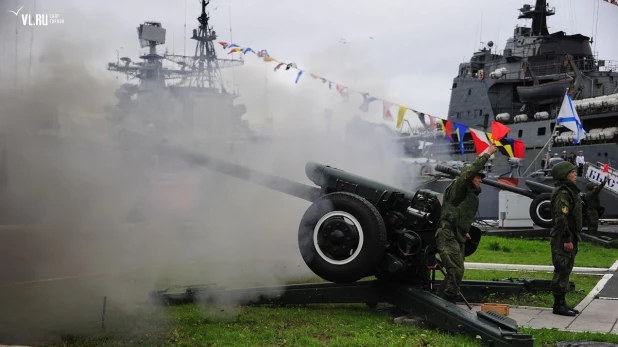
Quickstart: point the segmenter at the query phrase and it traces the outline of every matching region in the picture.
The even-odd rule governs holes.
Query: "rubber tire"
[[[426,177],[425,173],[426,171],[428,175],[431,174],[432,174],[432,170],[431,166],[425,165],[423,165],[420,169],[420,176],[422,177]]]
[[[328,281],[338,283],[351,283],[374,274],[377,266],[385,252],[387,235],[384,221],[377,209],[367,200],[355,194],[344,192],[334,192],[320,198],[309,207],[301,219],[298,232],[298,243],[301,255],[307,266],[318,276]],[[361,249],[356,258],[345,264],[332,264],[325,260],[317,251],[313,241],[314,229],[321,218],[326,214],[335,211],[347,212],[359,222],[364,239]]]
[[[535,224],[541,227],[546,228],[552,228],[553,224],[551,217],[551,193],[542,193],[534,198],[531,203],[529,209],[529,213],[532,220]],[[539,205],[543,205],[548,203],[549,208],[550,218],[549,220],[545,220],[540,217],[537,213],[537,207],[543,209],[548,207],[544,206],[539,207]]]

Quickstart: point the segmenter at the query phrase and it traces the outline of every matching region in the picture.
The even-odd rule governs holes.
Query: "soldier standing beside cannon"
[[[442,264],[446,271],[445,277],[441,291],[444,291],[442,296],[445,300],[455,303],[460,293],[460,285],[464,272],[464,252],[466,239],[470,238],[469,229],[477,212],[479,203],[480,185],[485,175],[482,171],[487,161],[497,150],[496,145],[491,145],[486,152],[478,157],[473,163],[462,170],[458,178],[453,181],[446,189],[444,193],[441,217],[436,234],[436,241]]]
[[[557,164],[552,169],[552,177],[557,181],[551,195],[551,200],[553,225],[550,233],[551,241],[552,262],[554,267],[554,275],[551,283],[551,287],[554,297],[553,314],[568,316],[576,316],[579,311],[567,306],[565,297],[568,290],[569,277],[574,265],[574,261],[578,251],[578,243],[581,239],[580,233],[582,229],[582,201],[579,195],[579,190],[576,185],[576,167],[566,160]]]
[[[600,209],[601,208],[599,195],[602,189],[605,185],[609,179],[609,171],[606,177],[600,185],[593,182],[589,182],[586,186],[588,192],[586,195],[586,204],[588,220],[588,233],[594,236],[598,236],[598,229]]]

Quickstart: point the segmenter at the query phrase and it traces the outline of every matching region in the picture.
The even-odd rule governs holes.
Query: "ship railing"
[[[588,72],[595,71],[597,68],[602,71],[616,71],[618,68],[618,62],[610,60],[598,60],[591,57],[589,58],[574,59],[573,62],[576,67],[582,72]],[[550,75],[566,74],[566,73],[574,71],[570,64],[565,64],[561,59],[548,64],[531,66],[532,71],[539,77]]]
[[[607,163],[601,162],[597,162],[596,164],[597,168],[602,169],[605,164],[608,164],[608,170],[610,174],[614,176],[618,176],[618,170],[617,170],[613,168],[614,164],[612,163],[616,161],[609,158]],[[587,162],[586,162],[586,164],[591,164]]]
[[[462,154],[458,143],[434,143],[429,147],[432,154]],[[473,141],[464,141],[463,144],[464,149],[464,153],[476,153],[475,147]]]
[[[600,103],[602,104],[575,105],[577,111],[579,116],[583,118],[592,115],[598,115],[616,112],[618,112],[618,104],[614,105],[606,104]],[[514,117],[510,117],[507,121],[499,121],[504,124],[529,123],[539,121],[538,119],[534,119],[534,117],[530,117],[526,120],[520,120],[516,122]],[[516,108],[512,108],[510,113],[506,110],[502,109],[500,113],[509,113],[511,116],[519,114],[519,110]],[[555,119],[558,113],[550,113],[550,119]]]
[[[602,71],[618,71],[618,61],[606,60],[599,60],[599,70]]]

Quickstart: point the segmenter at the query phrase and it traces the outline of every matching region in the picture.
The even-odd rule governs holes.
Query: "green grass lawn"
[[[144,304],[130,314],[110,306],[107,314],[105,332],[97,327],[63,336],[61,341],[48,346],[159,346],[163,345],[186,346],[482,346],[471,337],[455,335],[428,327],[422,328],[392,323],[394,316],[384,309],[390,305],[379,305],[377,310],[370,309],[364,304],[292,305],[284,307],[268,306],[242,307],[222,307],[191,305],[161,307]],[[532,329],[522,328],[522,332],[533,334],[536,340],[535,346],[550,346],[557,341],[590,340],[618,343],[618,335],[594,333],[573,333],[547,329]],[[523,277],[551,278],[552,273],[513,271],[468,270],[464,279],[488,280]],[[518,298],[490,296],[485,302],[494,302],[545,307],[551,307],[551,293],[527,294]],[[591,290],[601,277],[593,275],[573,275],[571,279],[576,283],[577,292],[568,295],[569,304],[575,305]],[[298,281],[293,283],[321,282],[317,277]]]
[[[482,346],[471,337],[452,334],[434,329],[393,324],[391,315],[379,306],[377,310],[371,310],[366,305],[315,305],[280,307],[247,307],[230,309],[187,305],[167,308],[143,307],[134,316],[110,315],[108,331],[79,336],[67,334],[62,341],[49,346],[266,346],[424,346]],[[594,333],[573,333],[547,329],[522,329],[522,332],[529,333],[536,339],[535,346],[550,346],[559,341],[591,340],[618,343],[618,335]]]
[[[483,236],[476,252],[465,260],[469,262],[511,264],[538,265],[551,265],[551,255],[549,239],[537,239],[509,238],[494,236]],[[586,242],[579,242],[579,250],[575,262],[575,267],[594,267],[607,268],[611,267],[618,258],[618,249],[611,249]]]
[[[150,289],[161,289],[167,285],[178,284],[205,283],[208,273],[204,271],[204,264],[196,263],[174,266],[164,270],[136,270],[120,275],[114,281],[96,277],[65,281],[34,284],[20,289],[0,288],[0,294],[7,298],[6,302],[16,313],[28,307],[32,314],[19,313],[20,319],[36,320],[37,327],[50,333],[51,346],[317,346],[481,346],[474,339],[428,328],[420,328],[393,324],[392,315],[382,309],[384,305],[373,311],[365,305],[316,305],[277,307],[232,307],[220,308],[190,305],[174,307],[155,307],[145,303],[129,309],[118,302],[121,292],[137,293],[140,298]],[[484,237],[476,254],[466,260],[472,262],[487,262],[550,265],[549,241],[504,238],[489,236]],[[521,330],[534,335],[537,346],[551,346],[554,341],[592,340],[618,343],[618,335],[561,332],[554,330],[525,328]],[[618,257],[618,251],[582,243],[575,266],[610,267]],[[552,273],[536,272],[477,270],[466,270],[465,279],[487,280],[523,277],[551,278]],[[531,306],[550,307],[553,299],[549,293],[509,297],[488,296],[484,301]],[[576,292],[567,295],[568,304],[576,306],[597,283],[601,276],[573,274],[571,279],[576,285]],[[105,331],[100,328],[100,300],[104,294],[109,297]],[[294,282],[319,282],[317,277]],[[63,296],[64,292],[74,293],[77,287],[79,295]],[[44,311],[49,314],[38,319]],[[497,241],[499,248],[491,248]],[[0,333],[0,344],[4,342]]]
[[[517,306],[552,307],[553,303],[553,294],[546,292],[534,294],[530,293],[521,295],[518,297],[509,297],[498,295],[491,295],[485,298],[483,302],[488,303],[502,303]],[[498,280],[510,278],[531,277],[551,280],[553,273],[541,272],[511,271],[475,270],[467,270],[464,274],[464,279],[471,280]],[[575,291],[570,293],[566,297],[567,303],[573,307],[583,300],[586,296],[594,287],[603,276],[593,275],[572,274],[569,280],[575,283]]]

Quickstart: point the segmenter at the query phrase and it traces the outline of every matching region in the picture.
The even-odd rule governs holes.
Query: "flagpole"
[[[526,174],[530,168],[531,168],[538,158],[539,154],[540,155],[550,142],[552,142],[552,137],[550,134],[550,137],[548,141],[546,143],[541,149],[537,155],[525,171],[522,176],[523,177],[525,177]],[[548,153],[552,152],[551,151],[551,145],[547,148],[549,148]],[[546,166],[549,160],[549,156],[548,155],[548,159],[545,164]]]
[[[553,131],[550,131],[548,140],[541,150],[534,159],[525,171],[523,175],[524,177],[530,168],[531,168],[538,158],[538,157],[543,151],[548,144],[550,145],[548,148],[548,158],[545,163],[545,167],[543,167],[544,170],[547,166],[551,157],[551,147],[552,149],[551,143],[553,139],[553,135],[557,128],[561,126],[564,127],[564,125],[560,124],[556,119],[556,126],[555,126]],[[568,92],[569,88],[566,88],[565,99],[568,95]]]

